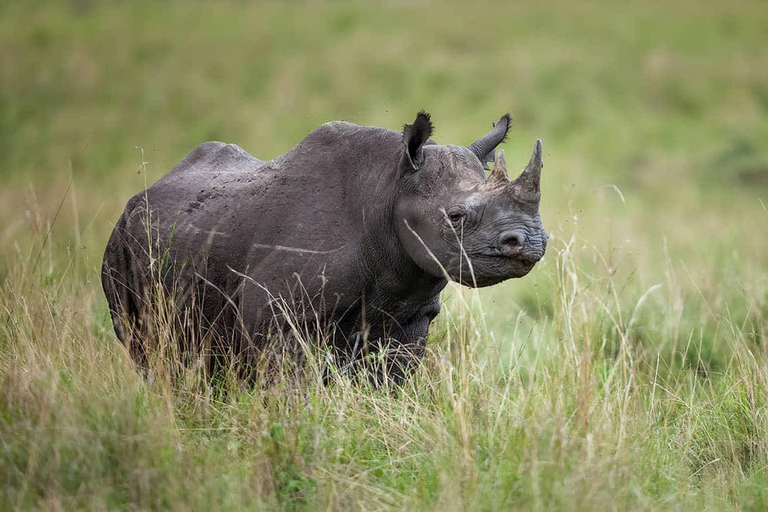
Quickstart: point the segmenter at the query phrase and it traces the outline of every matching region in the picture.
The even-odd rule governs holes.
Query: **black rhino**
[[[180,353],[201,356],[209,372],[223,364],[234,364],[248,379],[258,376],[257,363],[264,352],[287,350],[297,330],[327,340],[338,365],[385,355],[377,376],[400,381],[423,353],[430,323],[440,311],[439,295],[450,279],[471,287],[482,287],[526,275],[544,254],[548,238],[538,213],[543,149],[538,139],[529,163],[517,179],[509,181],[502,152],[487,179],[484,171],[512,124],[508,113],[487,134],[468,147],[437,144],[430,139],[433,129],[429,114],[422,112],[400,132],[342,122],[329,122],[314,130],[291,151],[270,161],[261,161],[234,144],[203,142],[155,184],[131,198],[115,226],[104,255],[102,282],[116,333],[138,365],[146,365],[151,345],[149,340],[159,292],[173,309]]]

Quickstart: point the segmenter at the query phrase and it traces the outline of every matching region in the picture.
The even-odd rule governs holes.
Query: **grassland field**
[[[614,2],[609,0],[514,2],[237,2],[3,1],[0,9],[0,509],[129,509],[701,510],[768,510],[768,5],[763,0]],[[195,380],[146,379],[138,372],[113,333],[99,279],[102,253],[113,224],[129,197],[153,182],[203,140],[227,140],[266,160],[285,152],[317,125],[335,118],[398,130],[422,108],[432,112],[438,143],[469,144],[506,110],[515,116],[506,156],[512,168],[525,164],[536,136],[545,141],[541,215],[553,237],[545,257],[527,277],[477,291],[450,285],[431,333],[425,362],[401,390],[374,389],[339,378],[332,384],[286,382],[267,389],[215,388]]]

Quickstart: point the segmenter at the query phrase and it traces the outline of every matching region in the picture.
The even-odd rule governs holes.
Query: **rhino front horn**
[[[521,201],[536,205],[538,205],[540,198],[540,176],[543,165],[542,156],[542,144],[540,139],[537,139],[531,159],[519,177],[509,184],[507,188],[514,197]]]
[[[540,176],[543,165],[542,154],[542,143],[540,139],[537,139],[535,145],[534,150],[529,162],[518,179],[519,184],[533,192],[539,192],[540,188]]]

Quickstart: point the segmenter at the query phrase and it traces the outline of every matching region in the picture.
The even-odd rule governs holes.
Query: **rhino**
[[[181,329],[174,338],[179,354],[202,354],[207,371],[232,363],[248,378],[258,378],[257,362],[265,352],[300,351],[294,341],[299,330],[308,339],[324,339],[331,358],[339,367],[374,358],[385,362],[375,374],[401,383],[423,356],[430,324],[441,310],[440,294],[450,279],[469,287],[484,287],[526,275],[544,255],[548,239],[539,214],[542,144],[537,139],[530,161],[516,180],[508,178],[503,151],[495,159],[496,147],[506,139],[512,120],[506,113],[485,136],[468,146],[438,144],[432,140],[433,126],[430,115],[422,110],[401,132],[338,121],[322,124],[288,152],[267,162],[254,157],[235,144],[203,142],[157,182],[131,198],[114,227],[103,257],[102,283],[116,334],[140,367],[147,364],[158,306],[171,304],[170,323]]]

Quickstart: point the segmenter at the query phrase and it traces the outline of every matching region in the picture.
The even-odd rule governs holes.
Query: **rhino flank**
[[[172,324],[181,329],[176,337],[179,353],[201,355],[209,372],[223,364],[236,364],[240,373],[254,379],[258,360],[265,352],[288,351],[298,326],[306,336],[330,340],[331,352],[340,365],[360,360],[387,347],[386,363],[378,375],[400,381],[422,356],[430,324],[440,311],[439,295],[450,279],[471,287],[482,287],[525,276],[544,255],[548,238],[538,213],[542,162],[541,142],[537,139],[531,160],[517,179],[509,180],[502,151],[487,179],[484,171],[511,126],[510,115],[503,115],[490,132],[468,147],[437,144],[430,139],[433,130],[429,114],[422,111],[402,132],[333,121],[314,130],[291,151],[270,161],[259,160],[235,145],[218,142],[202,143],[152,186],[130,199],[107,244],[101,278],[116,333],[139,366],[147,365],[159,293],[172,305]]]

